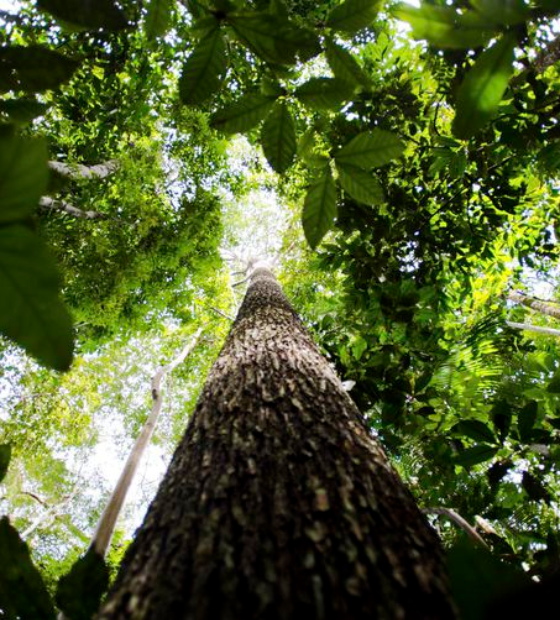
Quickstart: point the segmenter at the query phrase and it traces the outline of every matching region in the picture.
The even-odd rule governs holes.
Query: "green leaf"
[[[109,583],[109,571],[103,558],[91,548],[74,564],[68,574],[62,577],[59,581],[56,594],[56,602],[61,611],[72,620],[90,620],[98,609],[102,596],[107,590]]]
[[[100,29],[109,30],[121,30],[127,27],[128,23],[125,14],[116,5],[112,0],[97,0],[93,1],[75,0],[37,0],[37,6],[61,20],[88,30],[96,30]]]
[[[33,98],[22,98],[20,99],[15,99],[0,101],[0,113],[6,114],[10,120],[16,123],[23,124],[29,123],[37,117],[44,115],[49,106],[49,104],[42,103]]]
[[[236,102],[216,112],[211,119],[211,126],[225,133],[235,133],[247,131],[257,125],[266,117],[276,98],[260,94],[248,94]]]
[[[277,102],[263,125],[261,136],[261,141],[264,152],[268,162],[275,171],[281,174],[285,172],[292,164],[296,153],[296,139],[295,124],[288,107],[285,102]]]
[[[370,25],[377,15],[381,4],[380,0],[346,0],[345,2],[331,10],[326,21],[326,26],[336,31],[348,34],[354,34],[360,30]]]
[[[36,211],[39,200],[47,188],[49,175],[47,164],[47,151],[46,144],[42,139],[22,138],[15,133],[0,136],[0,225],[26,219]]]
[[[339,175],[339,181],[344,190],[353,198],[359,202],[369,205],[373,205],[382,203],[384,199],[384,193],[379,181],[368,172],[354,166],[337,162],[337,168]]]
[[[546,390],[548,393],[560,394],[560,370],[556,371],[548,384]]]
[[[2,517],[0,522],[0,609],[3,613],[2,617],[8,620],[55,620],[55,612],[48,593],[44,585],[40,574],[31,559],[28,547],[20,538],[18,532],[11,526],[7,517]]]
[[[11,444],[0,444],[0,483],[3,480],[7,472],[11,457]]]
[[[476,420],[463,420],[457,424],[451,429],[451,433],[469,437],[476,441],[480,441],[492,443],[496,443],[496,437],[490,428],[480,421]]]
[[[468,468],[472,466],[489,460],[497,453],[498,449],[497,447],[481,444],[463,451],[455,458],[455,462],[463,467]]]
[[[398,137],[393,133],[378,129],[359,134],[337,152],[334,156],[337,163],[348,164],[356,166],[365,169],[382,166],[401,155],[404,149],[404,145]]]
[[[167,32],[171,24],[174,5],[174,0],[149,0],[147,7],[147,12],[145,24],[145,30],[148,40],[153,40],[158,37],[163,37]]]
[[[507,34],[479,56],[473,66],[466,75],[460,87],[457,95],[456,114],[453,124],[453,132],[456,137],[464,139],[470,138],[487,124],[495,115],[501,100],[506,90],[513,71],[514,50],[516,43],[514,34]]]
[[[484,17],[473,11],[465,11],[459,14],[454,8],[424,4],[420,8],[413,7],[405,3],[398,3],[392,11],[393,15],[397,18],[407,22],[412,26],[412,33],[415,39],[425,39],[432,45],[443,48],[459,49],[466,48],[474,48],[482,46],[490,40],[496,33],[496,29]]]
[[[228,21],[241,41],[245,43],[255,54],[267,62],[280,65],[295,64],[298,52],[304,61],[319,53],[321,49],[317,36],[309,30],[299,27],[284,18],[269,13],[251,12],[241,12],[228,15]]]
[[[531,434],[537,418],[538,410],[538,402],[534,401],[531,401],[524,406],[518,413],[518,428],[519,436],[521,441],[527,443],[531,440]]]
[[[16,224],[0,227],[0,289],[3,293],[0,297],[0,331],[47,365],[58,370],[67,370],[72,362],[73,340],[72,323],[69,315],[58,296],[59,278],[56,266],[39,237],[24,225]]]
[[[183,102],[187,104],[198,104],[204,101],[219,89],[227,68],[226,48],[223,36],[219,28],[215,28],[200,41],[186,62],[179,83],[180,95]]]
[[[529,16],[528,6],[521,0],[470,0],[471,6],[478,12],[482,14],[484,18],[489,20],[496,25],[505,25],[509,26],[523,23]]]
[[[305,235],[308,242],[312,249],[315,249],[328,230],[332,227],[336,214],[336,198],[335,185],[330,168],[327,164],[324,168],[317,179],[313,182],[308,191],[305,199],[302,217],[302,222]]]
[[[338,45],[331,40],[327,38],[325,42],[325,47],[326,57],[330,67],[335,77],[348,82],[356,86],[367,86],[368,79],[358,62],[350,52]]]
[[[41,92],[55,88],[68,81],[80,63],[49,49],[37,45],[23,46],[14,45],[0,49],[0,92],[6,92],[10,90],[20,90],[26,92]]]
[[[484,618],[498,617],[495,612],[500,606],[493,607],[499,599],[506,596],[531,583],[529,578],[521,571],[517,570],[510,565],[502,562],[487,550],[473,544],[464,539],[452,547],[448,553],[447,561],[453,596],[459,609],[461,620],[480,620]]]
[[[335,78],[316,77],[309,80],[300,86],[295,90],[294,94],[303,104],[317,110],[328,109],[336,109],[340,107],[342,103],[351,99],[354,91],[354,86],[349,82]]]

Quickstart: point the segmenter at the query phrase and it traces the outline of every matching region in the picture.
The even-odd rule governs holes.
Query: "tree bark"
[[[258,267],[252,274],[248,291],[223,349],[213,367],[187,429],[151,507],[126,556],[114,586],[97,618],[101,619],[202,620],[348,620],[445,619],[454,617],[438,538],[397,475],[325,358],[321,355],[269,270]]]
[[[53,210],[60,211],[77,218],[93,220],[96,219],[107,219],[107,215],[102,213],[90,210],[82,210],[64,201],[55,199],[48,196],[44,196],[40,198],[39,205],[42,208],[46,210]]]
[[[118,160],[108,160],[108,161],[89,166],[81,164],[70,164],[54,161],[48,161],[49,168],[59,175],[75,180],[88,179],[103,179],[115,172],[119,168],[119,164]]]
[[[521,330],[534,332],[557,337],[560,336],[560,330],[556,329],[538,326],[530,324],[505,321],[507,326],[513,329],[517,329]]]
[[[508,299],[517,303],[525,306],[535,311],[560,319],[560,308],[546,302],[532,298],[518,292],[513,291],[508,294]]]

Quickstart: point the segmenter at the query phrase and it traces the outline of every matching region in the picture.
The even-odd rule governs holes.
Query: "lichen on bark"
[[[439,542],[328,363],[316,347],[270,271],[260,268],[253,272],[247,294],[226,343],[212,369],[191,420],[152,505],[127,554],[116,582],[98,619],[202,620],[388,619],[445,619],[454,617]]]

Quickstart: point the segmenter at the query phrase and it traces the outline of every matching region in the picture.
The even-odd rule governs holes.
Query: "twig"
[[[486,543],[474,528],[462,517],[458,513],[452,509],[443,507],[430,507],[422,509],[425,514],[434,514],[444,516],[451,520],[467,534],[471,539],[485,548],[488,549],[488,545]]]

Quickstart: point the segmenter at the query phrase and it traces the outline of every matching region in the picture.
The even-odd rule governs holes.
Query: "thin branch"
[[[443,507],[430,507],[422,509],[425,514],[434,514],[444,516],[451,520],[453,522],[460,528],[475,542],[488,550],[488,546],[486,543],[478,533],[473,526],[472,526],[462,517],[458,513],[452,509]]]
[[[98,219],[108,219],[108,215],[99,212],[88,210],[82,210],[62,200],[58,200],[47,196],[40,197],[39,206],[43,209],[60,211],[77,218],[93,220]]]
[[[530,324],[506,321],[506,325],[511,328],[521,330],[534,332],[557,337],[560,337],[560,330],[556,329],[538,326]]]
[[[209,309],[226,319],[230,321],[234,321],[234,318],[223,312],[217,308],[216,308],[212,306],[207,306]]]
[[[60,175],[74,180],[91,179],[103,179],[115,172],[120,166],[118,160],[110,160],[98,164],[89,166],[81,164],[70,164],[54,161],[48,161],[49,168]]]

